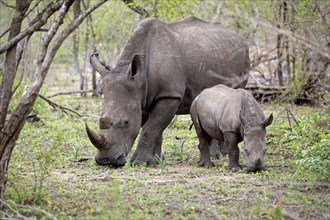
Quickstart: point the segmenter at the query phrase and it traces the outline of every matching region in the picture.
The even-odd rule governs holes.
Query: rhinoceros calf
[[[273,118],[272,113],[266,120],[262,110],[250,93],[242,89],[233,89],[223,85],[218,85],[204,90],[196,97],[191,106],[190,111],[191,117],[193,121],[199,141],[200,159],[199,165],[204,166],[215,166],[210,157],[210,144],[213,138],[225,143],[229,157],[229,168],[235,170],[241,169],[239,162],[239,152],[238,143],[244,140],[244,149],[247,160],[248,171],[252,172],[256,171],[265,170],[265,166],[264,159],[266,151],[265,145],[266,143],[266,127],[272,123]]]

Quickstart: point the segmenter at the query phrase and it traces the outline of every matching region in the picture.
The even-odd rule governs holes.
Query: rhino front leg
[[[161,156],[162,134],[165,129],[173,118],[176,112],[180,102],[179,99],[163,99],[158,101],[150,113],[148,119],[143,126],[138,143],[137,148],[133,155],[131,159],[131,164],[139,166],[140,165],[153,165],[157,163],[156,158],[156,153],[159,157]]]
[[[227,146],[228,155],[229,157],[229,161],[228,168],[234,171],[237,171],[241,169],[242,168],[239,163],[239,156],[238,139],[237,134],[234,132],[225,132],[224,134],[225,146]]]

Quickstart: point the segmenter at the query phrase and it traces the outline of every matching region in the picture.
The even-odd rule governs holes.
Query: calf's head
[[[97,164],[102,165],[110,165],[114,167],[124,166],[126,162],[126,157],[130,151],[139,131],[141,124],[141,119],[142,115],[141,110],[141,99],[143,87],[142,76],[144,60],[144,55],[135,55],[131,62],[124,62],[120,63],[112,70],[108,69],[99,62],[97,55],[91,55],[91,63],[94,69],[100,73],[103,79],[103,87],[104,97],[102,109],[102,112],[99,119],[99,131],[92,131],[86,123],[86,130],[91,143],[96,147],[98,151],[95,159]]]
[[[273,119],[272,113],[270,116],[260,123],[256,122],[253,120],[244,117],[240,111],[239,116],[242,123],[244,144],[244,149],[247,161],[247,172],[255,172],[265,170],[266,166],[264,160],[266,152],[266,127],[272,123]]]

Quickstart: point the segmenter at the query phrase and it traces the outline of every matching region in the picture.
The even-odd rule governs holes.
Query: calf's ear
[[[262,126],[265,128],[271,124],[273,120],[273,114],[272,114],[262,122]]]
[[[248,125],[248,121],[247,120],[243,115],[241,111],[239,113],[240,122],[241,121],[244,127]]]

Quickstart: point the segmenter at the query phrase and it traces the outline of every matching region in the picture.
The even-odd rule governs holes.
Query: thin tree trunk
[[[287,67],[288,80],[287,84],[291,84],[291,70],[290,66],[291,64],[290,60],[289,45],[289,40],[287,36],[285,36],[284,39],[284,45],[286,59]],[[283,3],[283,23],[287,23],[288,19],[288,5],[286,0],[284,0]]]
[[[79,74],[80,78],[80,90],[84,90],[83,69],[80,67],[79,56],[79,30],[76,30],[73,35],[73,56],[76,72]],[[78,18],[81,13],[80,2],[81,2],[80,0],[76,0],[73,5],[73,15],[74,19]]]
[[[280,86],[282,86],[284,85],[283,80],[283,75],[282,58],[282,41],[283,35],[279,33],[277,36],[277,59],[278,57],[277,73],[278,77]],[[280,2],[278,14],[279,16],[279,24],[277,26],[280,30],[282,27],[282,2]]]
[[[154,9],[153,13],[155,18],[158,18],[158,12],[159,0],[155,0],[154,6],[153,9]]]
[[[291,82],[294,82],[296,73],[296,57],[297,55],[295,47],[297,47],[297,42],[294,40],[290,40],[294,43],[291,44],[295,45],[291,47],[292,59],[292,67]],[[291,2],[291,21],[294,21],[295,19],[295,9],[293,4],[295,3]],[[291,31],[294,36],[295,29],[295,25],[293,22],[290,26]]]
[[[85,40],[84,45],[85,49],[85,53],[84,66],[82,74],[82,86],[83,86],[82,90],[88,90],[88,76],[89,52],[89,29],[87,21],[86,23]],[[82,93],[84,94],[80,94],[84,97],[86,97],[86,93]],[[87,2],[87,8],[88,6],[88,0]]]
[[[17,66],[18,66],[16,58],[17,47],[18,42],[8,49],[5,58],[3,78],[1,83],[0,90],[1,97],[0,98],[0,132],[4,126],[8,108],[9,104],[12,94],[12,88],[16,74]],[[24,18],[24,15],[28,9],[31,2],[31,0],[27,1],[20,1],[16,2],[15,14],[13,17],[10,30],[8,41],[9,41],[16,37],[20,33],[21,29],[21,25]],[[1,151],[0,154],[1,157]]]
[[[91,51],[93,54],[96,50],[96,36],[95,31],[93,26],[93,22],[92,15],[91,15],[89,16],[88,16],[86,24],[87,26],[86,30],[87,29],[89,30],[92,37],[92,42]],[[92,97],[98,97],[97,80],[96,72],[94,68],[92,68]],[[87,62],[86,64],[88,64],[89,60],[89,55],[86,49],[86,55],[87,57],[86,62]],[[89,1],[87,1],[87,6],[83,0],[83,2],[86,9],[88,6]],[[86,66],[86,71],[88,71],[87,69],[87,65]]]
[[[40,91],[47,73],[56,53],[63,42],[73,30],[77,28],[87,16],[106,1],[106,0],[99,1],[92,7],[87,10],[74,20],[60,33],[56,39],[53,39],[59,28],[63,24],[63,20],[74,0],[66,0],[63,4],[55,20],[52,24],[48,33],[44,36],[39,50],[39,54],[37,60],[37,67],[35,73],[36,78],[35,79],[32,88],[24,94],[16,108],[13,112],[8,120],[0,131],[0,200],[4,201],[4,194],[7,182],[8,172],[8,165],[11,157],[11,153],[14,147],[19,134],[25,123],[25,118],[31,111]],[[18,6],[20,4],[26,3],[26,1],[17,1]],[[19,23],[14,23],[16,16],[14,16],[12,26]],[[53,43],[48,51],[48,49],[52,40]],[[0,207],[1,209],[3,204],[1,202]],[[16,30],[14,28],[10,31]]]

